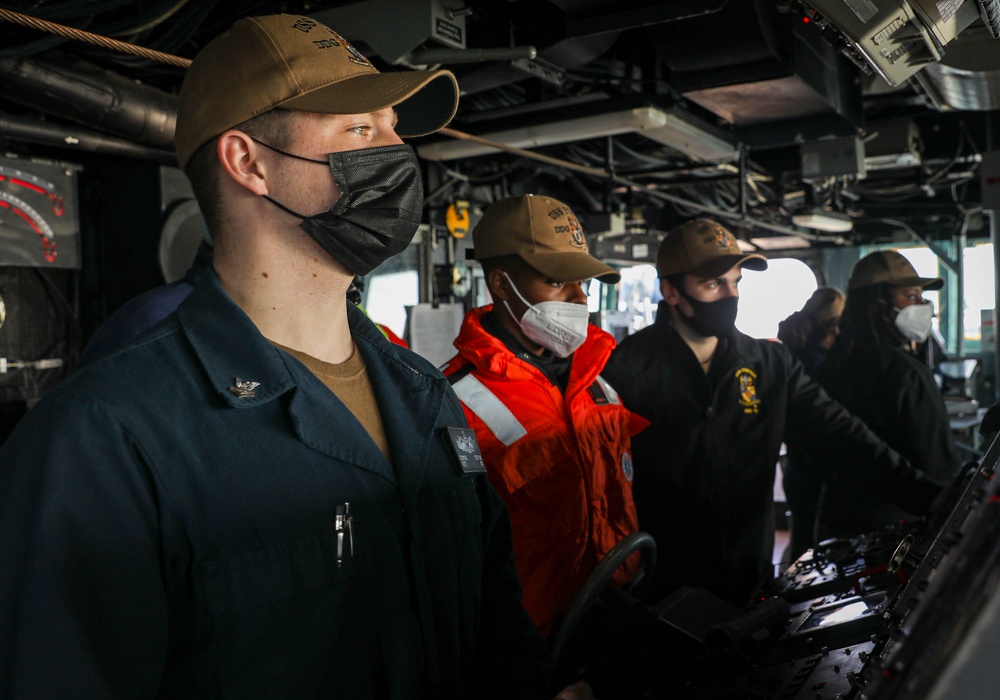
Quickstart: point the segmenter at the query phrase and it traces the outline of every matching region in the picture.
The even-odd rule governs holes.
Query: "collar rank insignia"
[[[227,389],[240,399],[249,398],[253,398],[255,395],[255,389],[260,386],[260,382],[243,380],[237,376],[235,379],[235,386],[231,386]]]

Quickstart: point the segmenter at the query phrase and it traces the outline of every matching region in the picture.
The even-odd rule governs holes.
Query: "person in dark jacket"
[[[795,312],[779,324],[778,337],[800,361],[809,377],[817,378],[824,359],[837,337],[845,300],[844,292],[834,287],[820,286],[810,297],[801,310]],[[791,516],[789,522],[790,541],[783,558],[791,563],[816,543],[815,532],[818,506],[822,491],[822,475],[817,472],[815,464],[809,460],[808,453],[797,449],[794,444],[789,444],[782,471],[784,492]]]
[[[651,421],[651,426],[633,438],[635,473],[633,488],[640,529],[654,535],[664,565],[658,567],[648,598],[654,602],[685,584],[703,588],[737,606],[745,606],[759,586],[773,575],[772,557],[774,536],[773,485],[780,446],[785,436],[794,436],[805,449],[826,451],[838,458],[839,466],[865,487],[891,493],[916,511],[926,509],[941,486],[921,481],[907,463],[836,402],[804,372],[802,365],[782,344],[752,339],[734,329],[742,268],[764,269],[767,261],[760,254],[742,254],[732,233],[714,221],[699,218],[668,232],[657,253],[657,266],[663,298],[654,324],[625,339],[611,357],[604,374],[629,408]]]
[[[213,237],[214,262],[174,314],[130,344],[80,370],[30,410],[0,453],[0,696],[13,700],[44,698],[326,698],[371,699],[550,698],[550,665],[543,642],[521,605],[508,516],[480,466],[460,404],[439,371],[412,353],[391,344],[345,296],[350,283],[407,245],[418,227],[423,199],[418,163],[397,134],[430,133],[448,122],[457,107],[457,83],[448,71],[381,74],[335,32],[307,16],[279,15],[244,19],[203,48],[188,71],[179,98],[175,145]]]
[[[865,422],[882,440],[908,459],[913,466],[930,479],[947,483],[957,474],[960,464],[952,438],[944,399],[927,364],[919,356],[916,346],[929,338],[933,314],[932,305],[921,297],[924,290],[941,289],[943,279],[919,277],[910,262],[898,251],[886,250],[872,253],[856,263],[850,276],[840,335],[830,351],[818,378],[832,396]],[[824,457],[820,471],[825,483],[819,518],[821,535],[851,535],[874,529],[912,516],[884,497],[862,489],[848,476],[830,472]]]
[[[841,290],[830,286],[821,286],[814,291],[801,310],[795,312],[778,324],[778,337],[802,363],[807,372],[811,376],[816,377],[826,355],[839,334],[839,321],[845,305],[845,295]]]

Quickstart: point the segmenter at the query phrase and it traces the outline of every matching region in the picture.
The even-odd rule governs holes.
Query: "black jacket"
[[[866,423],[882,440],[909,460],[913,466],[933,481],[944,483],[952,479],[957,472],[959,464],[942,395],[929,368],[913,355],[900,348],[885,344],[857,348],[843,359],[831,351],[831,361],[819,374],[820,382],[834,398]],[[830,470],[829,460],[820,454],[817,467],[825,482],[820,514],[820,523],[838,534],[853,534],[891,523],[903,515],[889,501],[869,492],[858,492],[848,478]]]
[[[656,323],[624,340],[612,356],[603,374],[620,394],[626,406],[651,421],[651,426],[633,438],[635,473],[633,491],[641,530],[651,533],[658,543],[659,559],[651,599],[663,597],[682,584],[700,586],[737,605],[744,605],[759,583],[770,576],[773,545],[773,485],[780,446],[786,436],[807,451],[823,451],[836,456],[838,468],[869,487],[883,491],[902,481],[907,486],[895,492],[912,509],[924,509],[937,488],[912,481],[913,469],[823,391],[785,347],[775,342],[754,340],[736,331],[721,341],[707,375],[669,320],[669,312],[662,303]]]

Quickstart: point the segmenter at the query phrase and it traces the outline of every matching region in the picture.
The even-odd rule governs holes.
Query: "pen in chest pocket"
[[[350,503],[346,502],[343,504],[338,504],[335,509],[335,523],[337,558],[337,564],[339,568],[342,564],[344,555],[345,541],[346,541],[348,555],[353,555],[353,518],[350,512]]]

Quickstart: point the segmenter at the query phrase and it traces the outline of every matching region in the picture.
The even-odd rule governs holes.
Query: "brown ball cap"
[[[658,248],[656,265],[658,276],[662,278],[676,274],[689,274],[699,277],[713,277],[724,274],[736,265],[759,271],[766,270],[767,258],[757,253],[745,254],[738,246],[736,236],[716,222],[708,219],[695,219],[679,226],[669,232]]]
[[[617,271],[590,255],[581,225],[572,210],[562,202],[545,196],[526,195],[505,198],[494,203],[488,207],[473,231],[474,257],[479,260],[508,255],[517,255],[537,271],[558,282],[576,282],[593,278],[612,285],[621,279]]]
[[[446,70],[381,73],[361,54],[335,31],[311,18],[295,15],[272,15],[238,20],[230,30],[212,40],[198,53],[185,76],[179,95],[175,145],[181,169],[200,146],[236,125],[275,108],[331,114],[365,114],[396,105],[399,119],[396,131],[401,136],[421,136],[438,130],[449,122],[457,109],[458,87],[454,74]]]
[[[834,287],[822,286],[815,290],[803,307],[802,311],[820,324],[841,317],[845,308],[846,298],[843,292]]]
[[[945,282],[942,278],[926,278],[918,276],[915,269],[907,258],[895,250],[884,250],[874,252],[857,262],[852,270],[848,285],[848,291],[866,287],[881,283],[885,283],[894,286],[919,286],[928,290],[939,290]]]

